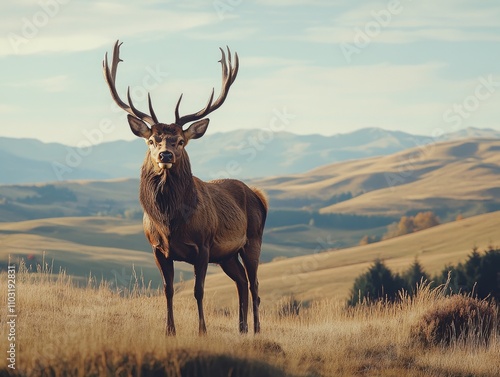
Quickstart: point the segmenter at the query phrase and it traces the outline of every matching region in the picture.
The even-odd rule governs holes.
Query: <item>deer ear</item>
[[[189,140],[193,139],[197,139],[203,136],[207,129],[208,128],[209,120],[210,119],[206,118],[196,122],[190,125],[184,132],[184,136]]]
[[[129,114],[128,116],[127,116],[130,127],[132,131],[136,136],[141,137],[147,139],[151,136],[152,132],[150,128],[141,120]]]

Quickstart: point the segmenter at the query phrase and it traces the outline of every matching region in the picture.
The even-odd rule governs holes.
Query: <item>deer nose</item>
[[[167,151],[163,152],[160,152],[159,154],[159,158],[161,162],[166,163],[172,162],[173,158],[173,154],[171,152]]]

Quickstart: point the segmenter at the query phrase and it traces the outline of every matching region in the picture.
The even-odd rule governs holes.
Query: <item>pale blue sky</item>
[[[156,112],[163,123],[173,122],[174,107],[180,92],[185,93],[180,113],[195,112],[205,105],[212,87],[219,91],[221,79],[218,47],[228,45],[240,55],[240,72],[224,105],[211,115],[210,133],[246,128],[274,128],[302,134],[319,133],[327,135],[350,132],[363,127],[376,127],[430,135],[472,126],[500,129],[500,2],[464,0],[402,0],[380,1],[324,0],[275,0],[167,1],[1,0],[0,79],[0,136],[28,137],[74,145],[89,138],[94,142],[134,138],[122,113],[114,108],[102,75],[101,64],[105,51],[111,52],[115,39],[123,41],[121,53],[124,63],[120,64],[117,78],[119,93],[125,98],[127,85],[131,86],[136,105],[145,111],[144,88],[150,89]],[[286,121],[276,120],[276,112],[285,112],[291,116]]]

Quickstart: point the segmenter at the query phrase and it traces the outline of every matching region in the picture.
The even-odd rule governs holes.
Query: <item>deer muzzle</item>
[[[164,151],[166,152],[160,152],[158,156],[158,164],[161,169],[169,169],[172,167],[174,160],[174,154],[168,151]]]

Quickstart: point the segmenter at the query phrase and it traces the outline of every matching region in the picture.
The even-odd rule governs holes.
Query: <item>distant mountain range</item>
[[[188,148],[194,174],[203,179],[228,178],[253,178],[300,173],[326,164],[375,156],[387,155],[431,142],[451,140],[470,137],[491,138],[500,138],[500,130],[470,128],[443,135],[437,140],[424,136],[397,131],[389,131],[377,128],[366,128],[351,133],[326,136],[316,134],[308,135],[298,135],[286,132],[273,133],[260,130],[241,130],[224,133],[207,134],[202,139],[191,142]],[[44,143],[34,139],[0,138],[0,184],[33,183],[88,179],[93,180],[133,177],[137,179],[146,149],[143,140],[107,142],[83,149],[56,143]]]

